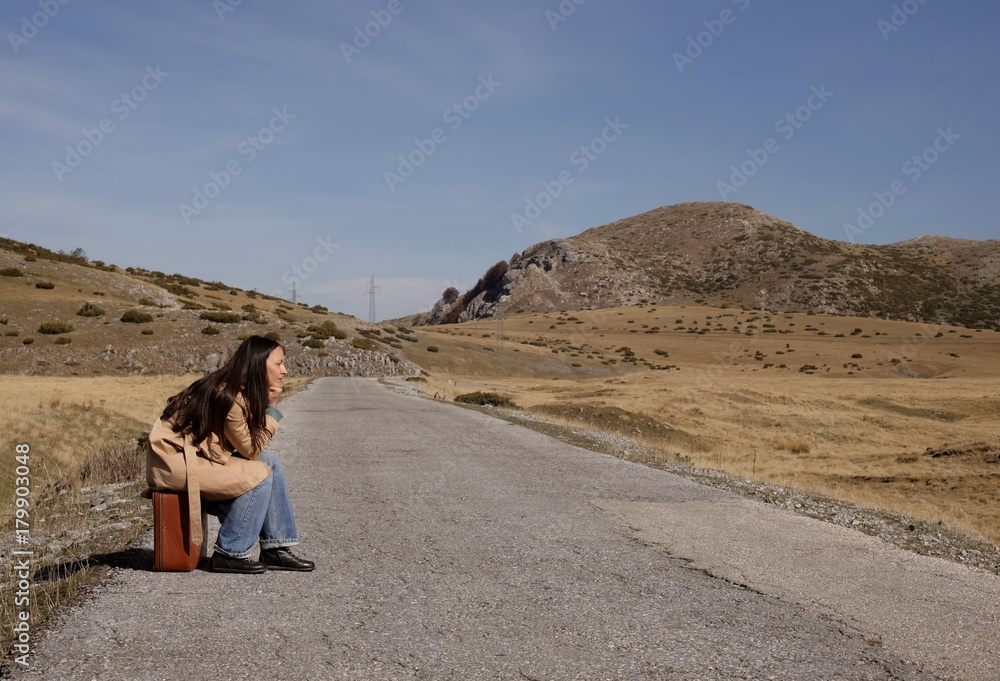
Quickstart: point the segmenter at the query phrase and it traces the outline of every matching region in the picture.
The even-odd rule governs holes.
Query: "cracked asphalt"
[[[125,554],[110,578],[77,603],[59,612],[34,648],[30,667],[8,670],[12,679],[74,681],[230,679],[538,679],[676,679],[984,681],[1000,678],[996,653],[1000,577],[904,552],[864,535],[810,520],[649,468],[581,449],[475,411],[401,395],[372,380],[327,378],[283,402],[283,425],[271,448],[284,458],[302,543],[296,552],[317,562],[315,573],[268,573],[256,576],[151,572],[151,534]]]

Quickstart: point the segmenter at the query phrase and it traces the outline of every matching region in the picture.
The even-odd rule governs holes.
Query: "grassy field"
[[[166,397],[177,392],[193,380],[193,376],[62,378],[2,376],[0,380],[0,401],[5,407],[0,413],[0,446],[4,452],[13,452],[16,444],[25,443],[31,447],[35,484],[65,480],[80,464],[86,455],[106,443],[137,437],[147,431],[162,409]],[[12,466],[0,471],[0,500],[9,501]]]
[[[497,344],[498,322],[488,321],[417,329],[419,343],[403,343],[407,357],[429,369],[428,382],[414,384],[441,400],[477,390],[496,391],[544,418],[620,433],[659,451],[663,461],[678,461],[829,495],[963,529],[1000,545],[1000,393],[1000,333],[870,319],[697,307],[643,306],[605,310],[507,316],[503,322],[503,343]]]

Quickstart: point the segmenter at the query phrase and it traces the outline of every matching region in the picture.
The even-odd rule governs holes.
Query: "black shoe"
[[[293,554],[289,548],[285,547],[262,549],[259,560],[267,570],[312,571],[315,567],[315,563],[311,561],[299,558]]]
[[[241,559],[226,556],[218,552],[214,552],[211,557],[210,566],[211,571],[222,573],[257,574],[265,572],[266,568],[261,562],[250,560],[249,558]]]

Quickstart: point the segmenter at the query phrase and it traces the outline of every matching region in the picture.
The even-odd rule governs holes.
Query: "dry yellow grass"
[[[101,444],[125,438],[134,438],[149,428],[163,407],[165,397],[176,392],[189,383],[192,377],[165,376],[112,378],[33,377],[1,376],[0,381],[0,434],[0,449],[12,453],[16,444],[24,443],[30,445],[34,484],[63,479],[82,462],[84,456]],[[7,498],[12,470],[2,470],[0,474],[0,489],[3,499]]]
[[[418,329],[421,342],[405,348],[408,357],[434,372],[428,383],[417,386],[444,400],[472,390],[492,390],[513,398],[519,405],[565,422],[614,428],[662,451],[664,460],[676,460],[851,500],[871,507],[897,510],[925,520],[945,522],[1000,543],[1000,400],[996,388],[1000,365],[1000,333],[868,319],[695,307],[647,307],[513,316],[504,320],[504,344],[497,354],[496,321]],[[643,416],[663,426],[659,430],[648,428]],[[438,354],[425,352],[429,343],[440,347]]]

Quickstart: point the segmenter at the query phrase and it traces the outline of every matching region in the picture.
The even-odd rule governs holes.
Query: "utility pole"
[[[368,322],[374,324],[376,321],[375,298],[376,291],[379,290],[375,283],[374,275],[372,275],[369,284],[368,290],[364,292],[370,295],[369,314]]]
[[[292,295],[292,299],[293,305],[297,303],[296,283],[297,282],[293,281]]]

